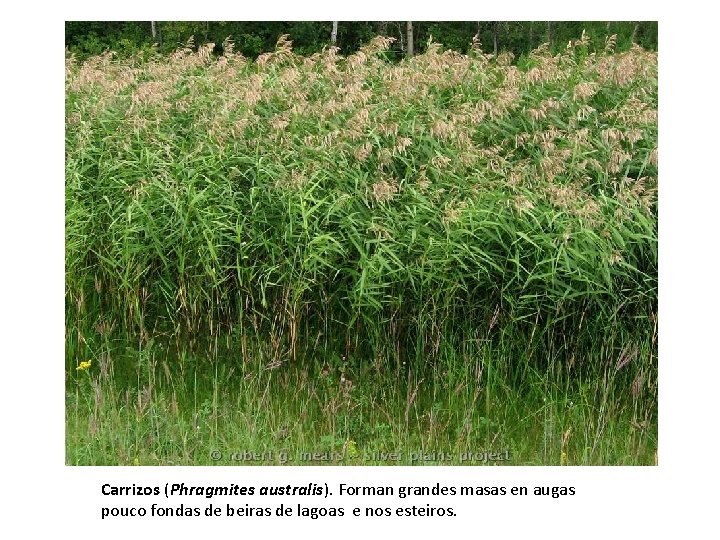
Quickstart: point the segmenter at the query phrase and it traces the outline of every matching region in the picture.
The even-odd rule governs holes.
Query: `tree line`
[[[279,35],[289,34],[295,51],[300,54],[313,54],[330,45],[339,47],[341,54],[351,54],[377,34],[396,38],[389,53],[392,60],[423,52],[430,38],[448,48],[465,53],[473,42],[479,43],[484,51],[497,54],[506,50],[520,56],[547,42],[555,52],[565,47],[569,41],[579,39],[584,30],[594,45],[601,47],[608,35],[617,34],[617,49],[624,50],[636,43],[647,49],[657,50],[657,21],[483,21],[451,22],[397,21],[353,22],[331,21],[260,22],[196,21],[131,21],[93,22],[69,21],[65,23],[65,46],[80,58],[111,50],[125,56],[155,47],[161,52],[169,52],[184,44],[194,35],[195,43],[215,42],[217,52],[222,52],[222,44],[228,37],[235,43],[235,51],[252,58],[274,49]]]

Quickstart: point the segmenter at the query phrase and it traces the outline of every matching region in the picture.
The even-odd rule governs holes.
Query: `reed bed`
[[[168,57],[117,59],[110,53],[78,63],[69,55],[66,61],[66,291],[68,330],[82,342],[111,328],[146,341],[161,333],[179,342],[226,342],[250,333],[272,343],[274,356],[285,362],[335,347],[344,355],[371,360],[383,355],[399,361],[433,362],[445,343],[461,349],[471,342],[516,339],[519,352],[542,359],[554,356],[571,365],[582,357],[577,352],[606,345],[615,354],[633,342],[655,349],[657,300],[657,54],[637,47],[618,54],[610,37],[604,50],[591,51],[585,38],[568,45],[566,52],[554,56],[543,46],[516,63],[510,54],[489,55],[476,48],[464,56],[430,43],[427,53],[393,64],[384,55],[391,41],[380,36],[352,56],[343,57],[335,47],[308,57],[294,55],[289,39],[281,37],[275,51],[250,62],[225,42],[222,56],[213,55],[213,43],[197,47],[191,42]]]

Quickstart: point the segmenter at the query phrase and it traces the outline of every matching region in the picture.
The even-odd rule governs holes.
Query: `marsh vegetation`
[[[221,56],[191,42],[168,56],[116,58],[109,53],[78,62],[69,54],[66,61],[66,313],[67,463],[72,464],[227,464],[232,452],[317,452],[343,463],[371,464],[378,452],[401,452],[405,464],[413,453],[430,456],[421,463],[457,463],[462,451],[509,451],[512,464],[653,464],[657,448],[657,54],[636,46],[617,54],[612,37],[598,50],[582,38],[557,55],[542,47],[517,61],[511,54],[485,54],[477,45],[462,55],[432,43],[414,58],[392,63],[384,56],[391,40],[380,36],[346,58],[333,47],[307,57],[295,54],[284,36],[273,51],[250,61],[224,42]]]

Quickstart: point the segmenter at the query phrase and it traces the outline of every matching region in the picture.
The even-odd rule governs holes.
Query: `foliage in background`
[[[93,22],[67,21],[66,26],[66,46],[79,58],[100,54],[109,50],[125,55],[150,48],[156,42],[159,51],[169,53],[185,43],[193,35],[197,42],[213,42],[217,44],[216,52],[221,53],[223,41],[228,37],[236,44],[235,50],[248,57],[254,58],[263,53],[273,51],[278,37],[286,33],[293,40],[295,53],[307,55],[319,52],[329,45],[332,23],[307,21],[285,22],[173,21],[157,22],[155,40],[152,35],[151,23],[146,21],[118,22]],[[424,52],[429,38],[459,52],[466,53],[474,36],[478,37],[485,50],[493,50],[496,32],[500,52],[507,51],[519,56],[530,52],[545,42],[550,42],[553,51],[561,51],[570,40],[577,40],[585,30],[593,47],[603,48],[605,35],[617,34],[617,49],[624,52],[634,42],[649,50],[657,50],[657,22],[637,21],[617,21],[609,22],[587,21],[538,22],[524,21],[497,22],[420,22],[413,22],[417,52]],[[396,59],[403,56],[405,24],[400,22],[354,22],[339,22],[337,44],[343,54],[352,54],[376,35],[392,36],[397,41],[389,48],[389,57]]]

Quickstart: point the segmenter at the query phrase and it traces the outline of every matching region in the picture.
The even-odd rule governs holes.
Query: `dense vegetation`
[[[295,417],[298,449],[309,437],[348,449],[364,443],[374,450],[400,444],[439,444],[449,448],[501,441],[530,462],[555,462],[557,457],[539,456],[532,434],[509,436],[509,422],[550,414],[534,400],[560,395],[559,409],[566,412],[576,398],[586,400],[574,419],[561,414],[552,430],[566,462],[571,430],[586,430],[573,458],[575,462],[649,462],[656,414],[657,194],[657,55],[635,45],[620,54],[612,37],[597,51],[585,35],[558,55],[541,46],[515,65],[511,54],[489,55],[472,46],[464,56],[431,42],[423,54],[398,63],[388,61],[389,38],[377,37],[346,58],[330,47],[310,56],[297,55],[283,36],[272,51],[250,61],[226,41],[218,58],[213,43],[195,48],[191,42],[168,56],[98,56],[80,62],[68,55],[66,87],[66,263],[69,385],[75,389],[75,426],[81,414],[79,358],[94,357],[101,363],[88,408],[93,436],[98,429],[99,402],[114,403],[113,418],[130,405],[130,387],[137,393],[136,414],[145,415],[163,369],[165,391],[154,405],[178,411],[177,394],[184,387],[194,423],[202,411],[214,418],[214,445],[220,436],[218,388],[245,387],[229,416],[258,406],[253,394],[270,410],[266,435]],[[596,453],[604,437],[632,446],[623,456]],[[295,395],[277,409],[266,402],[269,388],[278,394],[294,388]],[[198,406],[197,383],[210,373],[211,401]],[[155,445],[163,437],[156,416],[148,420]],[[193,390],[170,374],[192,372]],[[256,431],[246,444],[273,445]],[[443,430],[431,424],[444,410],[448,416]],[[643,434],[629,441],[626,431],[631,423]],[[205,375],[198,355],[211,358]],[[402,417],[404,431],[392,421]]]
[[[66,23],[66,46],[79,57],[101,54],[109,49],[125,55],[145,49],[156,43],[159,51],[169,53],[193,36],[200,42],[216,42],[216,52],[222,53],[222,43],[227,37],[234,41],[236,51],[250,58],[273,51],[279,35],[287,34],[293,40],[295,53],[308,55],[319,52],[330,43],[332,22],[299,21],[291,22],[222,21],[204,22],[174,21],[156,23],[154,39],[150,22],[92,22],[70,21]],[[424,52],[430,39],[456,51],[466,53],[475,35],[485,50],[493,50],[497,41],[498,52],[512,52],[517,57],[530,52],[545,42],[549,42],[553,51],[562,51],[570,40],[578,40],[584,31],[593,46],[602,47],[606,35],[617,34],[617,50],[628,50],[633,41],[649,50],[657,50],[657,22],[637,21],[532,22],[528,21],[497,22],[491,21],[469,22],[420,22],[413,22],[415,47],[418,52]],[[395,42],[388,48],[388,56],[396,60],[404,55],[406,31],[404,22],[354,22],[339,22],[337,44],[343,54],[352,54],[377,35],[395,38]]]

